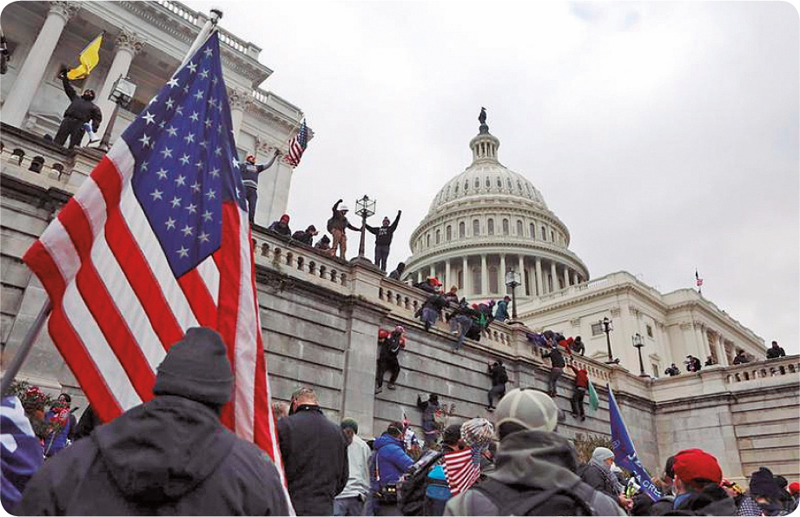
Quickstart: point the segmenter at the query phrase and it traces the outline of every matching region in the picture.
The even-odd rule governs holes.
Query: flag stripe
[[[203,261],[198,267],[197,269],[203,281],[207,287],[208,294],[211,296],[211,303],[216,307],[218,302],[219,286],[219,271],[212,256]]]
[[[236,352],[237,370],[240,375],[239,382],[236,387],[236,398],[235,413],[237,425],[237,432],[246,439],[250,441],[254,441],[255,405],[255,369],[251,365],[257,365],[257,339],[256,334],[260,332],[260,328],[256,328],[251,317],[245,315],[256,315],[257,308],[254,303],[251,275],[252,265],[250,249],[249,226],[243,223],[248,219],[242,210],[231,203],[225,203],[224,212],[229,213],[237,228],[239,237],[236,247],[238,251],[240,274],[235,277],[240,279],[236,336],[237,341]]]
[[[184,293],[189,304],[199,324],[205,326],[213,328],[216,327],[216,314],[217,308],[199,272],[195,269],[185,274],[178,280],[178,284]]]
[[[238,316],[238,308],[239,290],[241,286],[239,253],[238,228],[238,221],[235,220],[230,207],[223,205],[222,224],[222,240],[217,261],[221,274],[220,283],[218,313],[218,330],[228,347],[228,358],[238,382],[238,374],[236,356],[236,320]],[[234,423],[238,398],[235,394],[230,403],[223,411],[222,418],[229,423],[235,430]]]

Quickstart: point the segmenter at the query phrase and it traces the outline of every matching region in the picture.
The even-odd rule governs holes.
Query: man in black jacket
[[[501,359],[497,359],[499,360],[489,365],[488,372],[492,381],[492,387],[488,393],[488,403],[487,410],[492,411],[494,410],[494,400],[496,397],[499,401],[506,394],[506,384],[508,380],[507,372]]]
[[[93,90],[88,89],[79,97],[67,78],[67,69],[63,67],[59,74],[65,91],[71,102],[66,110],[54,140],[57,145],[64,145],[68,136],[70,140],[69,147],[71,149],[79,144],[85,133],[84,124],[91,122],[93,132],[98,131],[102,118],[101,110],[92,102],[96,96]]]
[[[543,358],[550,358],[551,362],[551,369],[548,381],[548,393],[550,397],[555,398],[557,393],[556,390],[557,386],[557,382],[563,373],[563,368],[565,367],[566,363],[558,346],[554,344],[549,351],[542,355]]]
[[[193,328],[188,330],[184,338],[172,346],[159,367],[153,389],[154,399],[129,410],[111,422],[96,428],[90,437],[78,441],[47,461],[27,485],[22,501],[14,511],[20,515],[286,515],[289,510],[278,472],[262,451],[228,431],[219,420],[222,406],[229,401],[233,387],[233,379],[225,345],[218,333],[208,328]]]
[[[349,474],[347,455],[347,442],[343,432],[339,426],[331,422],[322,414],[316,394],[310,387],[304,386],[295,391],[291,399],[290,415],[278,420],[278,433],[286,477],[293,506],[297,515],[333,515],[335,496],[341,492],[346,485]]]
[[[391,225],[388,217],[384,217],[381,227],[373,227],[369,225],[364,225],[368,231],[376,236],[375,247],[375,265],[383,271],[386,271],[387,261],[394,231],[396,230],[402,211],[398,210],[397,216]]]

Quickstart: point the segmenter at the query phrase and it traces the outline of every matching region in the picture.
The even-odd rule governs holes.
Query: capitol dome
[[[499,139],[490,134],[483,113],[479,133],[469,143],[473,162],[461,173],[449,180],[433,198],[428,213],[411,235],[410,244],[412,255],[406,262],[406,277],[419,282],[428,276],[436,276],[444,282],[446,288],[457,286],[461,295],[472,301],[506,295],[505,274],[512,271],[520,274],[520,286],[515,293],[519,302],[535,298],[588,280],[589,274],[585,264],[568,248],[570,237],[567,227],[548,207],[540,191],[524,176],[507,168],[498,161]]]

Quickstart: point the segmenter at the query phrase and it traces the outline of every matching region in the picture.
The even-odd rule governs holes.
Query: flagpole
[[[51,301],[48,296],[39,312],[31,327],[23,339],[20,347],[8,368],[4,373],[0,387],[0,392],[4,397],[7,391],[27,357],[43,326],[52,309]]]
[[[178,70],[182,69],[196,51],[208,38],[214,30],[216,30],[218,21],[222,18],[223,14],[221,10],[217,8],[212,8],[209,18],[201,29],[180,65],[177,69]]]

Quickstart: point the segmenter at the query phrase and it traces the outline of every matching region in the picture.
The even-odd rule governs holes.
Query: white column
[[[435,277],[436,275],[435,269],[435,265],[433,264],[432,263],[429,267],[429,277]]]
[[[253,102],[249,91],[230,89],[228,91],[231,113],[234,138],[238,138],[239,133],[243,122],[244,115]]]
[[[715,340],[718,360],[720,365],[725,366],[729,366],[730,364],[724,346],[724,342],[720,333],[716,333]]]
[[[417,271],[417,283],[421,283],[422,281],[422,276],[421,269]]]
[[[451,268],[450,259],[445,259],[445,267],[444,286],[445,290],[449,290],[454,284],[451,278]]]
[[[42,80],[43,76],[65,26],[68,20],[77,13],[80,8],[80,2],[51,1],[48,15],[30,51],[27,56],[3,105],[3,122],[16,127],[21,127],[30,106]]]
[[[565,266],[564,265],[563,273],[564,281],[564,285],[566,289],[570,286],[569,277],[569,268]]]
[[[579,282],[579,278],[577,272],[574,272],[573,270],[573,285],[577,285]]]
[[[542,269],[541,258],[536,257],[535,261],[536,281],[536,291],[537,289],[536,295],[540,296],[544,294],[543,288],[542,273]]]
[[[488,276],[487,259],[485,254],[481,254],[481,292],[482,296],[486,296],[488,293]]]
[[[463,282],[462,293],[462,297],[472,294],[472,291],[468,290],[469,280],[468,260],[467,256],[462,256],[462,276]]]
[[[551,269],[552,289],[551,293],[552,292],[556,291],[558,288],[558,282],[556,264],[554,261],[551,261]]]
[[[103,85],[96,99],[96,103],[102,112],[103,120],[96,134],[102,136],[111,118],[115,105],[109,98],[113,90],[114,84],[120,76],[126,77],[130,69],[131,63],[135,55],[141,51],[143,47],[143,41],[141,37],[127,30],[123,29],[115,41],[115,47],[116,51]]]
[[[520,273],[520,280],[524,286],[521,287],[525,288],[525,277],[527,273],[524,267],[524,259],[522,255],[518,255],[518,269]],[[526,292],[523,290],[522,292],[523,296]]]
[[[498,290],[499,294],[503,294],[507,292],[507,287],[505,287],[505,279],[506,265],[505,254],[500,254],[500,266],[498,274],[499,275],[498,282]]]

